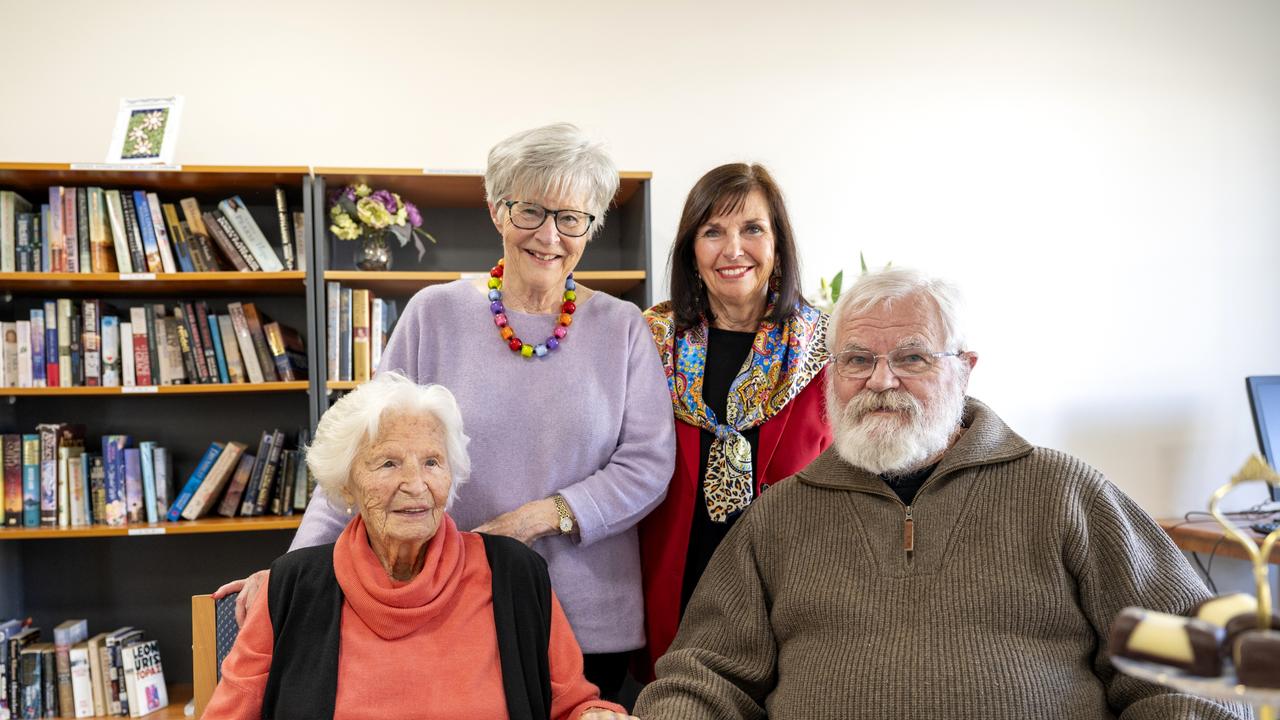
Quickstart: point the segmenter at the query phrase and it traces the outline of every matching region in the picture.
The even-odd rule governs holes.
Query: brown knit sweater
[[[966,718],[989,720],[1034,718],[1156,720],[1247,718],[1249,710],[1171,692],[1117,673],[1107,661],[1107,629],[1118,611],[1129,604],[1180,614],[1208,593],[1169,539],[1144,511],[1094,469],[1064,453],[1030,446],[979,401],[967,401],[964,431],[913,500],[914,551],[904,550],[907,509],[879,477],[848,465],[832,450],[761,496],[746,512],[718,549],[694,594],[672,648],[657,664],[658,679],[644,690],[634,712],[645,720],[717,718],[833,719]]]

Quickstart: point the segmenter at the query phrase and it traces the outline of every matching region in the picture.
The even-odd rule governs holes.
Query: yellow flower
[[[404,204],[400,203],[397,211],[394,216],[394,224],[399,225],[404,225],[407,219],[407,210]]]
[[[382,204],[371,198],[363,197],[356,204],[357,216],[361,222],[379,230],[386,227],[392,222],[392,216]]]
[[[330,212],[330,216],[335,219],[339,218],[339,217],[344,215],[342,208],[336,204],[331,207]]]
[[[336,223],[329,228],[338,239],[346,240],[352,240],[358,237],[362,234],[362,228],[348,215],[335,208],[336,212],[330,212]]]
[[[366,184],[361,183],[356,185],[354,188],[355,193],[358,198],[363,198],[371,194],[371,188]]]

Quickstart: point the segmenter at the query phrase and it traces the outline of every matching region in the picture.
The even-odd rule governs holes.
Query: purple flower
[[[398,206],[393,195],[389,191],[383,190],[379,190],[370,195],[371,198],[377,201],[385,207],[387,211],[393,214],[397,212]]]
[[[342,191],[341,196],[347,200],[354,203],[356,199],[356,194],[354,186],[346,186]]]
[[[411,226],[415,228],[421,227],[423,223],[423,219],[419,210],[412,202],[404,202],[408,220]]]

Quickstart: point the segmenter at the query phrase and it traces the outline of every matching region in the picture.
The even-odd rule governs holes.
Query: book
[[[121,362],[121,384],[125,387],[136,387],[135,353],[133,346],[133,331],[131,322],[125,321],[119,324],[119,333],[121,340],[120,358]]]
[[[92,273],[91,259],[92,255],[90,244],[90,223],[88,199],[88,188],[78,186],[75,190],[77,235],[78,266],[79,272]]]
[[[340,335],[340,314],[342,295],[342,289],[339,283],[335,281],[328,281],[326,285],[326,342],[327,378],[331,380],[341,380],[339,344],[341,340]]]
[[[192,473],[169,509],[166,516],[166,521],[175,522],[179,520],[182,512],[191,498],[199,488],[205,476],[209,471],[225,446],[221,443],[213,442],[209,446],[196,468]]]
[[[144,191],[138,190],[132,193],[138,227],[144,250],[147,270],[152,273],[166,272],[163,262],[156,234],[152,224],[150,207],[147,195]]]
[[[156,496],[156,510],[158,519],[165,518],[172,495],[172,469],[168,450],[161,446],[156,446],[153,450],[153,465],[155,478]]]
[[[108,219],[108,210],[105,191],[99,187],[88,188],[90,264],[91,271],[97,273],[117,272],[117,263],[113,244],[114,236],[112,226]]]
[[[8,649],[9,645],[8,639],[24,629],[26,625],[21,621],[13,619],[6,621],[0,622],[0,718],[10,718],[9,692],[11,676],[16,676],[16,668],[10,668],[9,664]]]
[[[152,523],[158,522],[159,518],[157,511],[157,497],[155,480],[154,457],[154,450],[157,444],[153,441],[141,441],[138,448],[141,470],[144,501],[145,522]]]
[[[210,235],[223,253],[239,271],[256,271],[260,270],[258,263],[228,219],[218,210],[202,213],[205,225],[209,230]]]
[[[210,362],[205,343],[207,337],[207,323],[201,323],[192,303],[184,302],[181,306],[182,313],[181,318],[190,338],[191,350],[199,381],[203,383],[216,382],[216,370]],[[200,332],[202,328],[206,328],[205,334]],[[175,317],[179,308],[175,306]]]
[[[266,324],[263,329],[273,362],[280,379],[284,381],[302,380],[307,378],[306,348],[301,336],[294,329],[274,321]]]
[[[106,387],[117,387],[121,385],[120,340],[120,334],[119,317],[112,315],[104,315],[101,319],[102,336],[101,343],[102,385]]]
[[[64,715],[72,711],[75,706],[72,693],[70,653],[72,646],[86,640],[88,636],[87,619],[66,620],[55,627],[53,632],[58,694],[58,705]]]
[[[47,241],[49,248],[49,271],[54,273],[67,272],[65,239],[63,235],[62,223],[63,211],[63,186],[50,186],[49,191],[47,220],[44,224],[46,229]]]
[[[23,434],[22,439],[22,527],[33,528],[41,525],[41,446],[39,434]]]
[[[254,383],[261,383],[265,381],[264,371],[259,362],[258,355],[243,306],[240,302],[228,303],[228,310],[235,332],[237,343],[249,382]],[[274,365],[269,365],[267,369],[272,369]],[[274,370],[272,376],[274,380]]]
[[[22,690],[24,686],[20,662],[22,651],[38,642],[41,630],[37,627],[26,627],[15,632],[8,637],[7,649],[9,680],[8,694],[9,706],[16,713],[21,711],[22,705]]]
[[[122,213],[130,256],[132,271],[138,273],[155,272],[149,269],[147,254],[141,232],[133,195],[126,191],[121,193]]]
[[[271,506],[271,513],[277,515],[292,515],[294,511],[293,498],[295,487],[294,479],[296,473],[297,451],[293,450],[284,450],[281,454],[281,461],[276,484],[276,490],[273,494]]]
[[[231,381],[228,367],[226,354],[224,350],[218,316],[208,313],[205,326],[209,331],[210,342],[212,343],[214,354],[214,360],[218,375],[218,382],[228,385]]]
[[[161,347],[159,351],[163,373],[163,384],[182,384],[194,379],[194,367],[188,353],[184,351],[184,334],[178,318],[163,317],[157,320],[157,340]]]
[[[15,192],[3,189],[0,193],[0,272],[15,272],[17,268],[16,259],[16,240],[17,214],[30,212],[32,206],[29,202]]]
[[[155,319],[165,315],[165,308],[163,304],[145,305],[143,315],[146,325],[146,335],[151,377],[154,383],[158,383],[159,373],[159,367],[161,359],[158,353],[157,336],[155,330]]]
[[[190,331],[184,320],[184,314],[181,306],[176,305],[174,309],[174,317],[170,323],[166,318],[165,331],[171,345],[176,341],[177,354],[173,356],[181,370],[181,374],[188,382],[197,383],[203,382],[197,369]]]
[[[352,375],[351,379],[357,382],[364,382],[370,380],[369,315],[369,304],[370,294],[367,289],[353,289],[351,304],[352,344],[351,352],[352,358]]]
[[[183,231],[175,205],[168,203],[163,203],[161,209],[167,234],[173,248],[173,253],[180,270],[184,272],[206,271],[202,264],[198,264],[193,256],[186,237],[187,233]]]
[[[145,633],[141,630],[130,627],[125,627],[113,632],[106,638],[104,645],[105,653],[104,661],[109,665],[108,674],[110,678],[112,707],[112,714],[129,716],[129,705],[126,682],[121,652],[123,648],[130,644],[144,639]]]
[[[235,517],[252,472],[257,456],[244,452],[240,457],[224,495],[216,511],[217,514],[226,517]]]
[[[136,384],[140,386],[147,386],[155,384],[151,372],[151,364],[147,334],[148,330],[148,324],[146,320],[146,308],[136,306],[129,309],[133,337],[131,343]]]
[[[85,718],[92,717],[94,713],[94,707],[91,677],[91,665],[87,641],[81,641],[72,646],[68,654],[71,691],[71,703],[70,707],[74,712],[74,718]],[[69,715],[68,709],[63,709],[64,715]]]
[[[128,436],[113,434],[102,436],[104,476],[104,513],[102,521],[109,526],[117,527],[127,525],[127,493],[124,462],[124,451],[130,441]]]
[[[265,382],[274,382],[278,380],[274,362],[263,329],[263,323],[253,303],[238,303],[249,330],[253,348],[256,354],[261,374]]]
[[[283,271],[283,265],[239,196],[234,196],[218,203],[218,208],[231,223],[262,271],[272,272]]]
[[[68,507],[66,517],[71,528],[91,525],[89,497],[83,460],[84,453],[83,440],[79,440],[80,445],[59,447],[59,453],[64,459],[60,460],[60,472],[65,472],[68,490]],[[60,525],[65,527],[62,522],[64,517],[61,506],[59,512]]]
[[[46,677],[46,666],[45,655],[52,656],[54,646],[50,643],[33,643],[22,648],[19,653],[18,668],[18,684],[20,689],[17,701],[22,713],[21,718],[57,717],[57,708],[46,708],[46,685],[50,679]],[[56,689],[52,695],[56,700]]]
[[[107,515],[106,508],[106,495],[105,468],[102,455],[96,453],[92,454],[86,454],[88,467],[88,477],[90,492],[90,503],[92,517],[96,523],[105,523]]]
[[[280,470],[280,460],[285,439],[282,431],[274,430],[273,435],[266,462],[263,467],[262,474],[259,484],[257,497],[254,503],[254,515],[261,515],[267,513],[271,507],[271,501],[277,489]]]
[[[280,234],[284,270],[292,270],[296,269],[296,263],[294,250],[295,248],[291,226],[292,220],[288,209],[285,189],[278,186],[274,189],[278,223]]]
[[[274,432],[264,431],[261,436],[254,463],[248,480],[242,496],[239,513],[242,517],[249,517],[256,514],[256,503],[263,473],[274,437]]]
[[[218,315],[218,328],[222,338],[222,345],[227,365],[228,376],[231,383],[243,383],[247,381],[245,366],[242,360],[236,331],[230,315]]]
[[[74,378],[71,366],[71,354],[72,330],[71,324],[72,308],[71,299],[61,298],[56,301],[57,317],[57,360],[59,383],[60,387],[70,387],[74,385]]]
[[[309,429],[303,428],[298,432],[297,453],[297,460],[294,480],[295,488],[293,496],[294,502],[294,511],[299,512],[305,512],[309,500],[312,487],[309,470],[306,461],[306,449],[309,443]]]
[[[208,514],[213,508],[214,503],[219,499],[237,465],[240,457],[246,448],[245,444],[230,440],[226,445],[181,513],[181,517],[190,520],[195,520]]]
[[[23,459],[22,436],[18,434],[0,434],[0,467],[3,473],[3,525],[12,527],[21,526],[23,510]]]
[[[72,486],[79,476],[73,476],[69,461],[73,455],[78,456],[83,453],[83,428],[59,423],[56,453],[57,492],[56,507],[56,523],[58,527],[71,527],[72,510],[75,506]],[[82,495],[79,500],[84,501]]]
[[[108,225],[111,235],[116,267],[119,273],[133,273],[129,242],[126,230],[121,194],[118,190],[105,190],[104,195]]]
[[[70,273],[77,273],[81,271],[80,264],[78,226],[76,214],[76,204],[77,188],[69,187],[63,188],[62,199],[62,225],[65,253],[65,264],[64,271]],[[56,211],[57,207],[50,210]]]
[[[105,670],[101,661],[101,652],[109,633],[99,633],[89,639],[86,643],[90,668],[90,676],[92,697],[93,716],[104,716],[108,714],[109,706],[107,702],[106,689],[104,688]]]
[[[36,428],[39,438],[40,489],[39,493],[40,525],[50,527],[58,526],[58,473],[57,468],[58,462],[57,447],[62,424],[52,423],[38,424]]]
[[[81,333],[83,350],[85,385],[90,386],[99,386],[101,382],[101,342],[100,327],[101,301],[96,299],[84,299],[82,303],[83,328]]]
[[[72,386],[85,386],[83,355],[83,320],[79,305],[73,302],[70,307],[70,318],[69,345],[71,381]]]
[[[31,354],[32,387],[46,387],[45,335],[44,308],[34,308],[29,311]]]
[[[203,350],[205,365],[207,369],[208,381],[213,383],[224,382],[221,374],[218,369],[217,351],[213,343],[213,334],[210,330],[208,304],[202,300],[193,304],[189,303],[185,306],[188,312],[188,321],[193,327],[193,334],[198,335],[199,347]],[[195,312],[194,315],[189,314],[193,308]]]
[[[208,235],[209,232],[205,225],[199,206],[198,201],[193,197],[188,197],[179,201],[179,206],[182,210],[183,216],[191,231],[197,234]]]
[[[306,231],[305,212],[296,211],[292,213],[294,230],[295,243],[296,269],[305,272],[307,269],[307,244],[306,239],[308,236]]]
[[[140,452],[137,448],[124,448],[123,453],[123,459],[126,500],[126,520],[127,524],[142,523],[146,519],[145,504],[145,496],[142,484]]]
[[[18,387],[18,344],[16,323],[10,322],[0,322],[0,387],[9,386]]]
[[[45,324],[45,338],[44,347],[46,387],[59,387],[61,383],[59,368],[58,318],[56,301],[48,300],[43,303],[43,312]]]
[[[156,243],[158,247],[163,271],[167,273],[179,272],[174,258],[172,245],[165,226],[165,222],[159,199],[156,193],[146,193],[146,197],[149,214],[149,220],[156,239]]]
[[[129,644],[122,649],[122,659],[129,702],[129,713],[131,717],[140,717],[168,706],[168,700],[158,643],[155,639]]]

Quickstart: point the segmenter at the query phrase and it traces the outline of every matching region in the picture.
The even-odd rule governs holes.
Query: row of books
[[[195,520],[212,512],[225,517],[271,515],[289,515],[303,511],[315,487],[314,477],[308,471],[301,448],[306,446],[308,434],[307,430],[300,430],[297,445],[290,449],[287,436],[278,429],[262,433],[256,453],[249,453],[247,444],[234,441],[211,443],[168,511],[166,520],[177,521],[181,518]]]
[[[398,317],[397,301],[380,298],[367,289],[343,287],[339,282],[326,282],[327,320],[327,358],[329,380],[362,382],[369,380],[376,371],[387,342]]]
[[[289,211],[284,188],[275,188],[279,241],[279,255],[239,196],[228,197],[206,212],[193,197],[184,198],[176,205],[161,202],[156,193],[86,187],[49,187],[48,202],[37,207],[14,191],[0,191],[0,272],[135,273],[209,272],[223,270],[258,271],[305,270],[304,213]]]
[[[128,626],[89,637],[87,620],[82,619],[68,620],[53,628],[53,642],[41,642],[41,630],[26,621],[14,619],[0,622],[0,720],[23,718],[68,717],[82,718],[100,716],[141,717],[169,705],[158,641],[148,638],[144,630]]]
[[[229,302],[226,314],[212,314],[206,302],[174,302],[171,309],[161,303],[127,308],[127,314],[98,299],[61,299],[44,301],[42,307],[32,308],[25,319],[0,322],[0,387],[142,386],[209,383],[256,383],[307,379],[307,362],[304,341],[296,330],[272,320],[251,303]]]
[[[0,484],[0,524],[13,527],[83,527],[95,524],[122,526],[132,523],[156,522],[164,518],[171,501],[172,460],[168,449],[151,440],[135,443],[129,435],[109,434],[101,437],[101,452],[86,452],[85,426],[71,423],[45,423],[37,426],[33,434],[0,434],[0,466],[3,470],[3,480]]]

